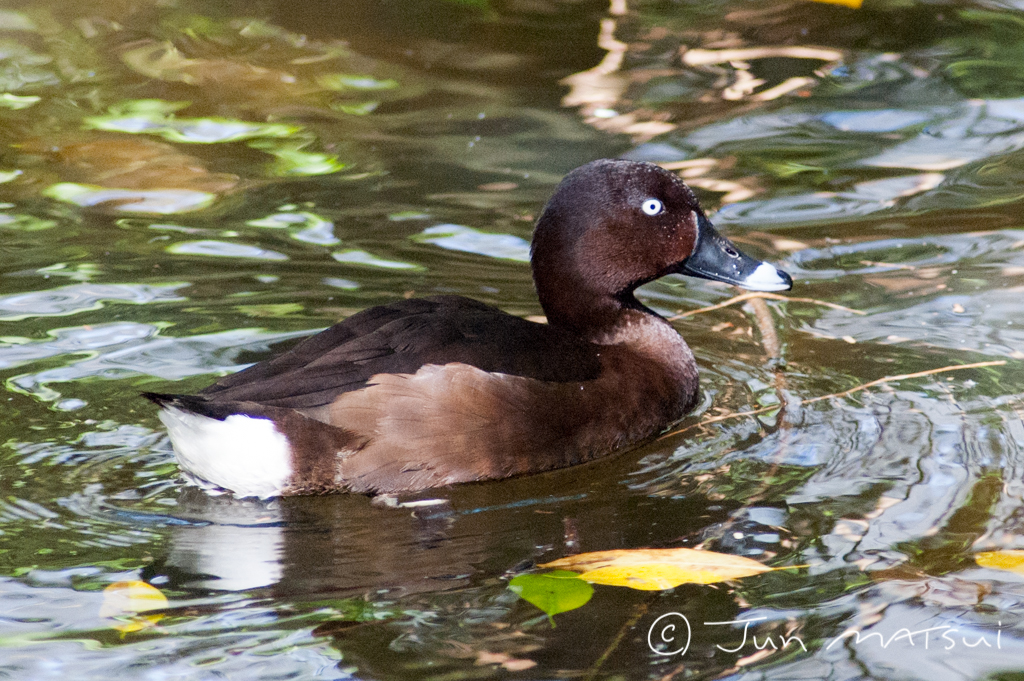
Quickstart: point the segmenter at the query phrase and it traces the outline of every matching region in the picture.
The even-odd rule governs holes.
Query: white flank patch
[[[775,267],[767,263],[762,263],[747,277],[740,284],[748,290],[770,292],[790,289],[790,284],[783,278]]]
[[[223,421],[183,411],[173,407],[167,407],[158,414],[168,430],[179,466],[191,475],[230,491],[238,497],[254,496],[264,498],[281,495],[292,474],[290,445],[284,435],[278,431],[270,420],[232,414]]]

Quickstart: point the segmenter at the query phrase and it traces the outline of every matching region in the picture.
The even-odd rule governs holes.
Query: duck
[[[790,290],[792,277],[772,265],[748,256],[715,229],[690,188],[675,174],[653,163],[604,158],[579,167],[563,177],[535,224],[531,247],[531,272],[546,322],[531,321],[470,298],[452,295],[411,298],[362,310],[279,355],[222,378],[194,395],[143,393],[158,406],[183,477],[206,489],[259,498],[337,492],[393,495],[464,483],[503,479],[577,465],[635,447],[655,437],[694,408],[699,398],[698,368],[692,351],[667,320],[637,300],[636,288],[669,274],[682,274],[765,292]]]

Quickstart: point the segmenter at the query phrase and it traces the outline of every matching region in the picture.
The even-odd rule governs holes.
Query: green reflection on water
[[[883,2],[860,11],[812,3],[639,3],[613,14],[604,3],[488,4],[420,0],[404,3],[56,3],[34,0],[0,11],[0,202],[0,363],[4,425],[0,455],[0,675],[45,679],[55,659],[89,680],[132,674],[393,678],[584,675],[634,677],[718,678],[739,665],[752,675],[861,678],[981,678],[1021,668],[1019,577],[974,566],[977,551],[1022,548],[1021,311],[1024,252],[1019,206],[1023,141],[1018,10]],[[675,164],[729,237],[795,274],[797,296],[863,310],[862,316],[805,302],[769,302],[784,362],[768,357],[752,310],[736,304],[674,322],[697,354],[706,396],[687,431],[599,464],[521,480],[438,491],[446,503],[392,508],[356,496],[250,502],[208,495],[182,484],[155,412],[139,391],[192,392],[350,314],[409,294],[464,293],[521,315],[541,315],[524,262],[531,223],[561,176],[586,160],[621,155]],[[575,550],[697,545],[759,560],[810,565],[804,573],[772,573],[721,588],[681,587],[648,602],[643,595],[599,587],[584,606],[560,614],[554,630],[505,588],[514,574]],[[672,610],[696,623],[763,616],[757,636],[798,633],[811,650],[741,651],[741,627],[696,631],[691,655],[655,660],[642,642],[652,618]],[[958,649],[960,672],[914,647],[826,646],[850,626],[886,635],[939,623],[960,627],[972,639],[1001,627],[1003,649]],[[170,596],[172,608],[156,627],[122,636],[99,618],[99,593],[111,582],[142,578]],[[722,303],[733,292],[701,281],[647,285],[641,299],[666,314]],[[889,375],[1002,358],[1008,366],[881,385],[852,397],[798,404]],[[750,410],[779,404],[773,413],[697,426],[699,419]]]

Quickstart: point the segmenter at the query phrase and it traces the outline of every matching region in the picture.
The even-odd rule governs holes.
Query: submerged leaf
[[[836,4],[845,6],[854,9],[858,9],[863,5],[863,0],[812,0],[818,2],[829,4]]]
[[[223,58],[193,58],[185,55],[169,42],[158,43],[146,42],[140,46],[125,52],[121,56],[123,62],[134,71],[149,78],[170,82],[180,82],[203,88],[217,88],[223,97],[226,89],[229,96],[246,94],[273,99],[294,99],[315,91],[315,87],[301,82],[291,73],[249,63],[237,57]]]
[[[589,582],[645,590],[664,590],[686,583],[709,584],[766,572],[772,569],[754,560],[738,556],[685,548],[667,549],[612,550],[573,555],[540,566],[581,571],[580,578]]]
[[[589,601],[593,594],[593,587],[573,572],[559,570],[545,574],[523,574],[512,579],[509,584],[509,589],[547,614],[552,624],[554,615],[581,607]]]
[[[978,566],[1005,570],[1015,572],[1019,574],[1024,574],[1024,550],[1005,550],[999,551],[982,552],[974,555],[975,560]]]
[[[99,613],[101,617],[118,620],[112,627],[124,633],[138,631],[152,626],[162,618],[163,614],[143,615],[137,614],[144,612],[167,607],[169,601],[160,590],[142,581],[122,581],[111,584],[104,589],[103,600]]]
[[[239,177],[228,173],[214,173],[207,169],[203,160],[183,152],[174,146],[157,140],[126,135],[87,133],[82,135],[64,135],[57,137],[28,139],[19,145],[24,153],[41,156],[54,164],[59,175],[66,181],[115,189],[134,190],[185,190],[210,194],[222,194],[235,188],[239,182]]]

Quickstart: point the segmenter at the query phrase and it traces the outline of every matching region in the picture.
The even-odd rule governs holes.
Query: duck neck
[[[538,297],[550,325],[565,328],[593,343],[607,344],[606,339],[615,337],[620,328],[644,319],[665,324],[661,317],[638,301],[633,292],[635,286],[614,294],[569,271],[537,268],[534,273]]]
[[[696,396],[697,375],[694,356],[682,337],[665,319],[636,300],[632,287],[617,295],[603,294],[580,279],[572,280],[567,278],[564,271],[558,276],[547,276],[535,271],[538,294],[550,325],[567,329],[585,340],[598,345],[622,347],[659,365],[663,374],[681,388],[680,405],[684,405],[678,416],[688,410]]]

